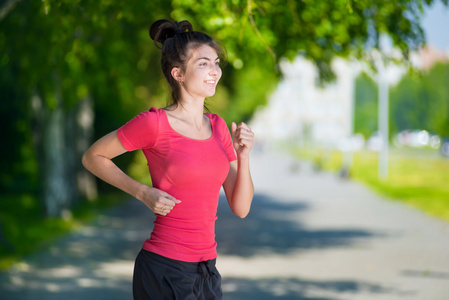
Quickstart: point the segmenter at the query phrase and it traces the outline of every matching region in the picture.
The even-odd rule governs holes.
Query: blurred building
[[[332,65],[336,75],[336,81],[322,88],[318,84],[319,77],[317,68],[309,61],[301,57],[297,57],[292,63],[282,59],[280,66],[283,74],[283,78],[274,93],[270,96],[267,106],[260,108],[255,114],[251,123],[252,127],[257,134],[257,139],[268,142],[273,141],[286,141],[302,143],[318,143],[323,146],[334,146],[342,140],[352,136],[352,115],[354,92],[354,79],[359,71],[359,64],[336,58]]]
[[[426,71],[430,69],[437,63],[444,63],[449,61],[449,48],[447,51],[443,51],[438,49],[431,45],[426,46],[428,47],[422,48],[420,49],[417,54],[414,55],[418,58],[416,58],[416,63],[419,68]]]
[[[267,105],[258,109],[254,115],[250,124],[252,129],[257,133],[257,140],[264,142],[288,142],[297,145],[312,144],[324,147],[346,149],[355,143],[360,147],[360,142],[359,138],[354,139],[353,132],[353,113],[355,85],[355,79],[362,70],[366,72],[377,81],[377,75],[372,73],[370,69],[361,62],[336,58],[333,62],[332,67],[336,75],[336,81],[323,87],[318,84],[319,75],[316,67],[309,61],[299,56],[291,63],[285,59],[280,62],[280,66],[283,76],[277,88],[269,97]],[[429,46],[411,55],[411,63],[418,68],[426,70],[432,67],[435,63],[449,61],[449,54]],[[389,64],[383,71],[381,75],[391,85],[397,84],[406,72],[405,66]],[[392,49],[390,55],[397,57],[401,55],[398,50]]]

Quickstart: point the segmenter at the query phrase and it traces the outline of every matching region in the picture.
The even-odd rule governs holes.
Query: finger
[[[254,134],[251,130],[251,128],[250,127],[245,125],[246,126],[241,126],[238,128],[238,132],[243,135],[248,136],[253,136]]]
[[[165,204],[166,203],[161,203],[155,208],[162,210],[169,210],[173,209],[174,205],[169,203]]]
[[[234,122],[232,122],[231,129],[234,136],[239,134],[242,133],[250,133],[251,131],[250,127],[248,126],[244,123],[243,122],[236,126]]]
[[[247,139],[243,137],[239,138],[239,142],[238,140],[240,146],[249,146],[247,145],[251,144],[251,140]]]
[[[239,133],[239,137],[242,137],[250,139],[254,138],[255,135],[254,132],[250,131],[246,129],[241,129],[243,130]]]
[[[174,198],[168,199],[170,198],[162,197],[158,202],[158,204],[161,204],[158,207],[166,205],[168,207],[173,207],[178,204],[182,202],[183,201]]]
[[[253,143],[254,139],[254,134],[250,133],[246,134],[242,134],[240,135],[238,140],[240,141],[238,142],[243,142],[247,144],[248,143]]]
[[[163,206],[165,207],[157,208],[156,213],[160,214],[161,215],[165,216],[169,213],[170,213],[173,208],[174,207]]]
[[[176,198],[169,194],[165,192],[161,192],[161,196],[164,198],[158,200],[160,200],[160,201],[165,203],[166,201],[163,200],[167,200],[175,203],[176,204],[181,203],[181,200],[176,199]]]
[[[166,211],[160,211],[162,212],[157,212],[157,214],[164,216],[165,216],[170,212]]]
[[[165,200],[158,202],[157,206],[156,207],[160,209],[169,210],[173,209],[176,204],[176,203],[170,200],[166,199]]]
[[[243,122],[239,123],[238,128],[239,129],[243,129],[249,131],[251,131],[250,127],[246,124],[246,123]]]
[[[237,134],[237,126],[235,122],[232,122],[231,127],[231,131],[233,140],[235,141]]]
[[[248,127],[249,128],[245,127],[241,127],[240,129],[239,127],[239,132],[241,133],[248,134],[252,132],[250,128]]]
[[[171,195],[167,193],[162,193],[163,196],[169,200],[170,200],[176,203],[180,203],[180,200],[177,199]]]
[[[255,133],[246,129],[241,129],[237,136],[238,139],[242,138],[249,139],[254,139],[255,134],[253,134]]]
[[[239,139],[239,145],[243,147],[248,147],[248,148],[252,147],[253,141],[249,139],[240,138],[242,139]]]

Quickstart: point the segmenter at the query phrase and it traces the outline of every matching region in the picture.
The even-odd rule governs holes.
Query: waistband
[[[176,260],[162,256],[153,252],[148,251],[141,248],[141,259],[142,259],[150,263],[157,264],[164,267],[173,268],[180,271],[186,272],[199,273],[205,276],[210,275],[208,276],[213,276],[212,271],[216,269],[216,259],[214,259],[198,262],[187,262]]]

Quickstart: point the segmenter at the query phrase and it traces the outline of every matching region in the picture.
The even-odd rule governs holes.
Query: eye
[[[202,62],[201,64],[200,62],[200,66],[206,66],[208,64],[206,62]]]

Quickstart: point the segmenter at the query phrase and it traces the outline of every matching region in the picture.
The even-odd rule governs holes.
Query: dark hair
[[[184,72],[186,64],[189,59],[189,52],[191,49],[195,49],[203,45],[207,45],[211,47],[216,51],[220,58],[224,59],[224,52],[217,42],[208,35],[204,33],[193,30],[192,24],[186,20],[179,22],[164,20],[158,20],[151,25],[149,31],[149,36],[153,39],[156,47],[162,49],[161,64],[162,70],[172,90],[172,99],[175,106],[177,105],[180,97],[180,83],[174,79],[171,74],[171,70],[175,67],[179,67]],[[159,42],[162,46],[158,46]]]

